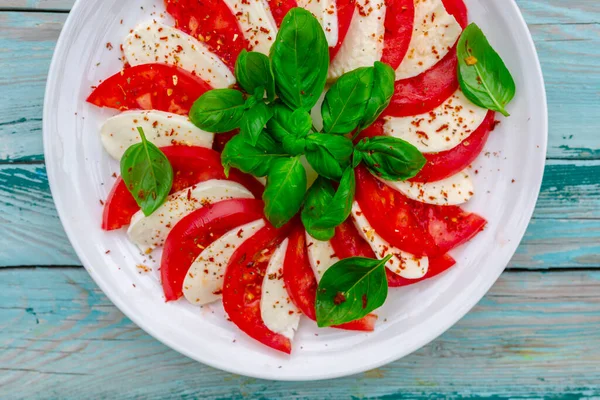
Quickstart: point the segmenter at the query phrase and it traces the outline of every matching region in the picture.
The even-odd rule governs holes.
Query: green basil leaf
[[[329,240],[334,236],[336,227],[344,222],[350,215],[355,195],[356,188],[356,184],[354,172],[353,168],[346,168],[336,192],[330,182],[320,176],[312,185],[307,194],[301,217],[304,225],[308,233],[316,239],[324,241]]]
[[[263,196],[265,206],[264,211],[267,218],[274,226],[278,228],[282,226],[298,213],[301,207],[307,187],[307,178],[305,169],[301,162],[300,156],[290,158],[280,158],[273,161],[268,174],[267,183]]]
[[[353,146],[352,142],[349,138],[342,136],[323,134],[312,134],[307,137],[306,150],[306,157],[309,163],[318,174],[334,180],[339,180],[345,168],[350,165],[350,160],[353,150]]]
[[[143,142],[130,146],[125,152],[120,161],[120,166],[122,178],[130,192],[146,216],[151,214],[164,203],[171,189],[173,181],[173,171],[170,162],[161,150],[152,143],[147,141],[142,128],[138,127],[138,131]]]
[[[274,141],[270,136],[265,134],[259,135],[256,145],[252,145],[249,138],[242,134],[238,134],[231,139],[225,146],[221,156],[221,160],[227,176],[231,167],[233,167],[258,177],[266,176],[273,162],[278,159],[287,157],[280,144]]]
[[[231,89],[215,89],[205,93],[196,100],[191,109],[189,117],[192,123],[198,127],[208,132],[221,133],[230,131],[240,127],[240,122],[245,109],[245,101],[242,92]]]
[[[386,64],[377,61],[374,63],[373,72],[373,86],[371,94],[366,103],[365,112],[358,129],[362,130],[370,126],[389,105],[395,89],[395,72],[393,68]]]
[[[349,72],[341,76],[330,88],[326,94],[321,110],[323,121],[324,133],[346,134],[357,128],[361,123],[365,116],[365,107],[372,94],[374,75],[374,69],[370,67],[362,67]]]
[[[301,219],[305,228],[310,235],[317,240],[326,241],[331,239],[335,233],[335,226],[331,227],[318,226],[318,222],[325,211],[331,205],[335,192],[330,182],[325,178],[321,176],[311,185],[307,193],[301,215]]]
[[[255,145],[257,142],[267,123],[273,115],[270,107],[261,101],[245,112],[242,117],[240,124],[240,132],[250,139],[250,144]]]
[[[318,286],[316,302],[316,319],[319,327],[325,327],[342,324],[361,319],[384,304],[388,293],[388,284],[385,269],[385,265],[392,255],[390,255],[384,259],[380,260],[358,257],[347,258],[336,263],[325,272]]]
[[[481,107],[500,112],[505,116],[510,116],[505,107],[514,97],[516,90],[515,81],[498,53],[494,50],[481,30],[475,23],[471,23],[463,32],[458,42],[457,51],[459,66],[458,72],[460,87],[467,98],[475,104]]]
[[[303,155],[305,152],[307,140],[303,137],[289,136],[284,137],[282,144],[284,151],[289,154],[294,156],[299,155]]]
[[[270,50],[271,65],[275,80],[277,93],[282,101],[292,109],[302,108],[308,112],[315,105],[324,89],[327,77],[329,62],[329,49],[324,32],[318,20],[308,11],[301,8],[292,8],[283,19],[275,41]]]
[[[262,88],[261,98],[266,88],[267,94],[268,101],[273,101],[275,97],[275,86],[269,58],[264,54],[257,52],[248,52],[244,49],[239,55],[236,61],[235,68],[235,75],[240,86],[248,93],[254,93],[257,88]]]
[[[401,139],[387,136],[378,136],[376,137],[362,139],[355,147],[353,165],[357,165],[361,161],[376,175],[385,179],[392,180],[406,180],[416,176],[426,163],[426,159],[416,147],[409,143]]]
[[[292,110],[284,104],[278,102],[273,105],[273,116],[267,124],[267,129],[273,136],[277,140],[283,143],[284,139],[289,136],[298,137],[304,137],[309,133],[312,127],[312,120],[310,115],[306,110],[302,109]]]

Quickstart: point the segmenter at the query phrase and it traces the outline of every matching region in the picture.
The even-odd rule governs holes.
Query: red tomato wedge
[[[459,87],[457,72],[456,46],[454,46],[445,57],[430,69],[415,77],[397,81],[395,85],[395,91],[389,106],[382,115],[399,117],[416,115],[428,112],[440,105],[454,93]],[[463,0],[442,0],[447,12],[454,16],[463,29],[468,25],[468,17],[467,10]]]
[[[302,312],[305,315],[312,320],[316,320],[316,310],[315,306],[318,284],[310,264],[306,248],[306,242],[305,231],[302,225],[298,225],[288,237],[289,241],[284,263],[283,276],[286,288],[290,297],[293,302]],[[334,327],[340,329],[360,331],[374,331],[377,315],[370,314],[359,320],[336,326]]]
[[[426,204],[409,199],[376,179],[365,169],[360,167],[356,169],[357,179],[357,186],[356,199],[369,222],[378,234],[385,240],[395,247],[420,257],[425,255],[433,258],[440,256],[469,240],[484,228],[486,221],[478,215],[464,211],[459,206],[442,206]]]
[[[356,199],[370,224],[381,237],[398,248],[419,257],[425,255],[440,254],[431,236],[424,232],[413,212],[413,202],[379,181],[374,177],[364,167],[357,167],[356,172],[357,187],[356,194]]]
[[[279,229],[267,225],[245,241],[235,252],[230,259],[225,275],[223,290],[223,303],[225,311],[233,323],[252,338],[276,350],[289,354],[291,350],[291,341],[286,337],[270,330],[264,323],[261,316],[260,303],[262,292],[262,284],[269,261],[276,248],[286,237],[295,222],[291,222]]]
[[[404,58],[408,50],[412,35],[414,23],[414,0],[388,0],[386,3],[386,14],[384,24],[385,28],[384,41],[384,47],[381,61],[390,65],[393,69],[397,69]]]
[[[218,134],[215,134],[213,145],[213,148],[215,151],[222,152],[225,146],[235,135],[239,133],[239,129],[237,129],[232,131]]]
[[[436,206],[418,202],[414,202],[414,210],[422,228],[426,232],[432,237],[440,253],[445,253],[458,246],[465,243],[482,231],[487,223],[485,219],[476,214],[465,211],[457,206]]]
[[[361,237],[350,218],[341,225],[337,227],[335,236],[330,240],[337,256],[341,258],[360,257],[375,258],[375,255],[368,243]],[[427,274],[423,278],[417,279],[409,279],[403,278],[386,268],[386,273],[389,287],[396,287],[407,286],[434,277],[452,267],[455,263],[454,259],[447,254],[440,257],[434,258],[429,260],[429,268]]]
[[[248,49],[248,43],[243,34],[235,16],[223,0],[165,0],[167,12],[175,19],[177,28],[203,42],[211,51],[219,56],[233,72],[236,60],[240,52],[244,49]]]
[[[172,165],[174,177],[171,193],[179,191],[198,183],[212,179],[226,179],[221,162],[220,154],[214,150],[196,146],[169,146],[161,149]],[[132,216],[139,210],[136,202],[120,177],[115,183],[104,206],[102,229],[107,230],[115,230],[129,224]],[[232,169],[228,179],[241,184],[251,191],[256,198],[261,198],[264,187],[254,177]]]
[[[198,77],[180,68],[163,64],[144,64],[133,67],[126,68],[103,82],[92,92],[87,101],[97,106],[113,108],[121,111],[133,109],[157,110],[179,114],[187,115],[194,101],[212,87]]]
[[[457,74],[457,60],[455,47],[445,56],[445,57],[429,70],[415,77],[402,80],[396,81],[394,94],[388,107],[383,114],[385,116],[402,117],[422,114],[430,111],[439,106],[455,92],[458,90],[459,84]]]
[[[436,153],[423,154],[427,160],[427,162],[423,169],[410,181],[419,182],[435,182],[449,177],[456,174],[465,169],[474,161],[484,148],[490,133],[495,128],[495,112],[489,111],[481,125],[466,139],[457,146],[447,151]]]
[[[355,0],[336,0],[337,13],[338,25],[338,40],[337,44],[329,49],[330,53],[330,60],[332,61],[335,57],[339,51],[348,32],[355,9]]]
[[[194,260],[199,256],[203,249],[231,230],[256,220],[263,218],[263,201],[254,199],[233,199],[212,204],[192,212],[175,225],[169,234],[165,242],[161,262],[161,278],[166,301],[173,301],[179,299],[183,294],[183,283],[187,273]]]
[[[280,26],[286,14],[293,8],[298,7],[296,0],[268,0],[269,5],[271,12],[278,27]]]

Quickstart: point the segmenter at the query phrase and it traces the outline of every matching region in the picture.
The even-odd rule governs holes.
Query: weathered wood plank
[[[600,161],[551,161],[547,168],[540,198],[534,217],[523,242],[511,264],[512,268],[583,268],[600,266]],[[0,244],[0,266],[37,265],[80,265],[74,254],[61,226],[50,195],[44,165],[0,164],[0,237],[4,238]]]
[[[430,345],[399,361],[382,368],[349,378],[309,383],[290,383],[270,382],[230,375],[196,363],[167,348],[138,329],[113,306],[82,269],[21,269],[0,271],[0,347],[0,397],[13,399],[58,398],[82,398],[159,399],[168,397],[187,398],[311,398],[412,398],[425,395],[430,398],[493,396],[497,399],[512,398],[554,398],[557,394],[588,397],[600,396],[600,334],[600,272],[505,273],[480,304],[459,323]]]
[[[73,0],[0,0],[0,9],[4,9],[11,10],[9,9],[30,10],[45,10],[68,11],[70,10],[75,1]]]
[[[588,159],[600,159],[600,142],[595,138],[598,130],[597,108],[600,101],[598,94],[600,82],[600,24],[589,21],[600,22],[599,12],[592,10],[593,1],[578,1],[576,5],[557,0],[546,6],[542,0],[521,2],[528,17],[541,59],[546,80],[550,113],[550,135],[549,158]],[[46,75],[53,48],[65,18],[66,14],[10,12],[0,13],[0,48],[6,49],[0,53],[0,68],[7,72],[0,77],[0,85],[3,95],[0,99],[0,161],[15,160],[42,160],[41,125],[41,116]],[[557,22],[539,24],[545,20],[553,20]]]

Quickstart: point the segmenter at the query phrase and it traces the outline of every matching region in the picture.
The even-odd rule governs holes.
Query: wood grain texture
[[[522,0],[518,2],[522,8],[535,40],[542,64],[547,87],[550,121],[550,142],[548,155],[549,159],[600,159],[600,143],[596,138],[598,91],[600,87],[600,12],[593,6],[594,0],[569,2],[569,7],[565,7],[564,0],[544,1]],[[7,50],[0,53],[0,68],[8,72],[0,77],[0,86],[5,94],[0,100],[0,161],[22,160],[42,160],[41,119],[45,80],[54,45],[66,16],[65,14],[45,13],[5,12],[0,14],[0,47]],[[37,7],[41,2],[23,2],[28,7]]]
[[[600,267],[600,161],[550,161],[546,169],[542,189],[533,220],[517,253],[510,264],[510,268],[577,268]],[[3,255],[0,259],[0,266],[39,265],[80,265],[65,235],[53,205],[43,165],[0,164],[0,237],[4,237],[1,247]]]
[[[230,375],[196,363],[167,348],[138,329],[113,306],[82,269],[10,269],[0,271],[0,344],[0,398],[20,399],[41,398],[113,398],[127,399],[198,398],[264,398],[412,398],[426,395],[431,398],[464,397],[493,395],[494,399],[515,398],[538,398],[555,395],[600,396],[600,334],[600,272],[505,273],[492,290],[468,316],[434,342],[410,356],[382,368],[349,378],[307,384],[271,382]]]

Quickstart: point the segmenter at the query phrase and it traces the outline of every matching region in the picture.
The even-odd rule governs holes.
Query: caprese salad
[[[461,208],[476,192],[468,170],[495,126],[495,111],[507,116],[506,106],[515,95],[515,84],[506,66],[475,23],[469,25],[464,0],[165,0],[166,10],[175,21],[174,25],[151,19],[135,26],[121,44],[125,62],[123,69],[94,88],[87,102],[120,111],[101,126],[100,139],[109,156],[120,162],[121,173],[104,204],[102,228],[110,232],[127,226],[127,237],[146,255],[162,247],[160,274],[166,302],[184,298],[195,306],[221,301],[230,321],[255,340],[288,354],[302,314],[322,327],[372,332],[376,327],[377,309],[385,303],[389,288],[410,285],[438,275],[456,264],[449,252],[477,235],[486,225],[485,219]]]

